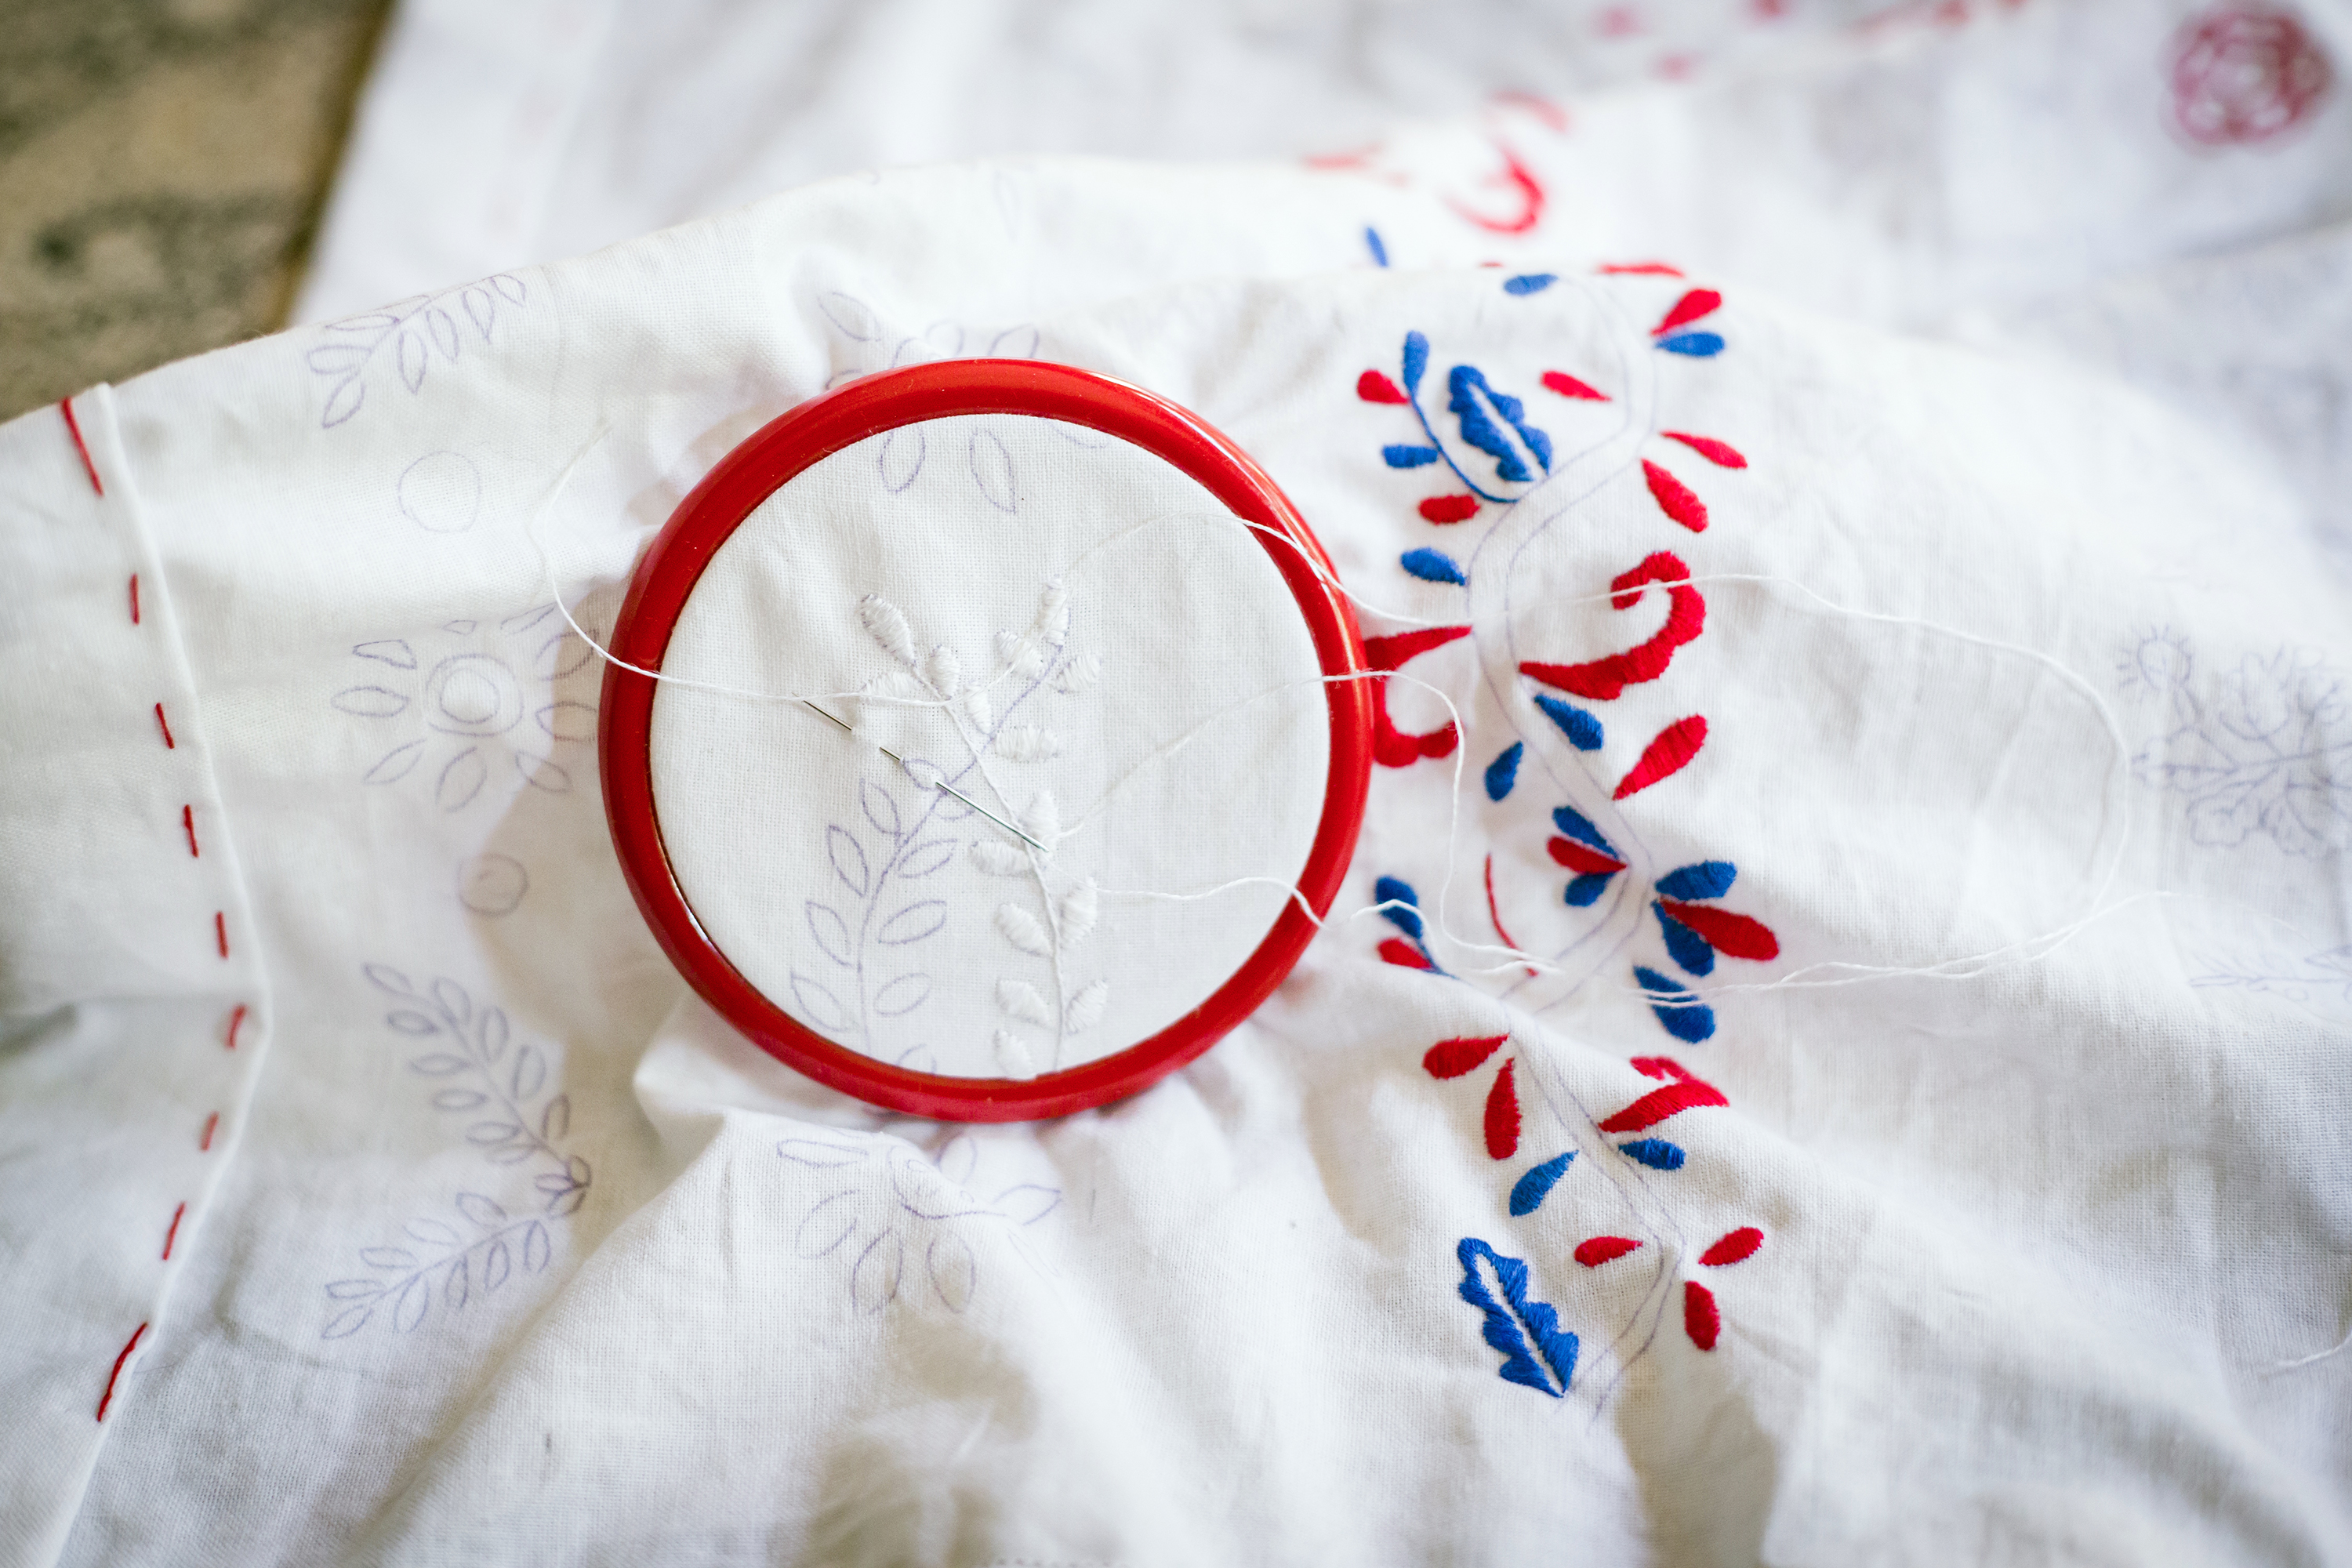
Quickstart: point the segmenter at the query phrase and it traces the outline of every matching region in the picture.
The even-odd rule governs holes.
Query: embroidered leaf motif
[[[1705,598],[1688,583],[1689,570],[1676,556],[1660,551],[1612,581],[1612,605],[1621,611],[1634,605],[1651,584],[1666,586],[1670,613],[1657,633],[1632,649],[1596,660],[1570,665],[1530,661],[1520,664],[1521,672],[1557,689],[1596,700],[1614,700],[1628,686],[1653,681],[1664,673],[1676,649],[1696,639],[1705,628]]]
[[[1654,345],[1664,351],[1692,357],[1711,357],[1720,353],[1726,346],[1725,340],[1714,332],[1696,332],[1667,337]]]
[[[1055,673],[1053,684],[1057,690],[1068,695],[1076,695],[1093,688],[1100,680],[1100,660],[1094,654],[1079,654],[1065,661]]]
[[[1612,401],[1609,397],[1581,380],[1558,371],[1545,372],[1540,378],[1543,386],[1559,395],[1576,400]]]
[[[1440,454],[1436,447],[1419,445],[1395,444],[1383,447],[1382,455],[1386,463],[1393,468],[1407,469],[1428,466],[1438,461]]]
[[[1659,1022],[1671,1035],[1695,1045],[1711,1037],[1716,1026],[1712,1010],[1702,1004],[1688,990],[1657,971],[1637,965],[1633,971]]]
[[[1663,335],[1712,313],[1722,306],[1722,297],[1718,291],[1709,289],[1695,289],[1685,292],[1651,331],[1654,336]]]
[[[987,874],[1010,877],[1025,874],[1029,868],[1028,861],[1023,851],[1013,845],[995,839],[974,840],[970,846],[967,855],[977,868]]]
[[[1415,889],[1403,879],[1391,876],[1382,876],[1376,880],[1375,900],[1382,908],[1382,917],[1417,941],[1423,936],[1423,927]]]
[[[1435,964],[1423,951],[1408,942],[1392,938],[1382,941],[1377,951],[1382,960],[1392,964],[1421,971],[1435,972]]]
[[[1683,444],[1718,466],[1734,469],[1745,469],[1748,465],[1744,456],[1727,444],[1717,439],[1676,431],[1663,431],[1662,436]]]
[[[1059,910],[1061,935],[1066,948],[1075,948],[1083,942],[1095,927],[1099,909],[1098,889],[1094,879],[1088,876],[1062,898]]]
[[[1532,698],[1539,710],[1555,723],[1573,746],[1581,751],[1597,751],[1604,744],[1604,731],[1601,721],[1591,713],[1548,693],[1535,693]]]
[[[915,643],[903,614],[893,605],[875,594],[868,594],[861,600],[858,612],[861,623],[882,648],[911,670],[916,659]]]
[[[1498,479],[1514,483],[1528,483],[1536,478],[1519,447],[1514,445],[1507,431],[1516,434],[1538,468],[1549,472],[1552,446],[1548,433],[1526,422],[1522,401],[1492,389],[1480,369],[1467,364],[1454,366],[1449,375],[1449,411],[1455,414],[1464,441],[1494,458]]]
[[[1613,798],[1622,800],[1680,771],[1696,756],[1706,742],[1707,728],[1706,718],[1695,715],[1672,723],[1653,739],[1634,765],[1613,793]]]
[[[1400,558],[1400,564],[1411,574],[1424,581],[1466,585],[1467,580],[1460,566],[1449,556],[1434,549],[1422,548],[1404,552]]]
[[[1612,873],[1589,873],[1579,875],[1571,879],[1564,892],[1564,900],[1569,906],[1580,908],[1588,907],[1598,900],[1606,889]]]
[[[1652,1138],[1635,1141],[1620,1146],[1621,1152],[1645,1166],[1665,1172],[1679,1170],[1685,1162],[1685,1152],[1676,1145],[1663,1140]]]
[[[1408,394],[1416,394],[1425,374],[1429,354],[1429,345],[1426,337],[1419,331],[1409,331],[1403,339],[1401,364],[1403,385]]]
[[[1051,941],[1042,923],[1029,911],[1010,903],[1000,904],[995,916],[995,922],[1001,933],[1018,950],[1033,956],[1049,956],[1052,950]]]
[[[1569,838],[1554,837],[1547,840],[1547,853],[1559,864],[1580,876],[1595,875],[1606,878],[1625,868],[1622,861]]]
[[[965,689],[957,703],[972,730],[984,734],[992,723],[992,714],[985,687],[975,685]]]
[[[954,696],[961,684],[961,675],[960,658],[953,647],[944,643],[936,647],[925,657],[920,673],[924,681],[942,699]]]
[[[1490,1037],[1457,1037],[1441,1041],[1432,1047],[1423,1056],[1423,1066],[1433,1077],[1444,1080],[1464,1076],[1488,1059],[1508,1038],[1507,1034]]]
[[[1716,951],[1696,933],[1668,912],[1664,900],[1653,900],[1653,910],[1659,922],[1669,956],[1686,972],[1696,976],[1705,976],[1712,973]]]
[[[1480,503],[1476,496],[1468,494],[1450,494],[1424,499],[1418,504],[1417,510],[1425,521],[1439,525],[1451,525],[1466,521],[1476,514]]]
[[[827,827],[826,842],[829,859],[838,877],[854,894],[861,898],[866,895],[870,880],[870,869],[865,852],[854,836],[835,824]]]
[[[1572,1383],[1579,1349],[1578,1336],[1561,1330],[1552,1306],[1528,1299],[1529,1275],[1525,1261],[1498,1254],[1484,1240],[1465,1237],[1457,1247],[1457,1259],[1465,1273],[1456,1293],[1484,1313],[1483,1338],[1505,1358],[1498,1374],[1504,1379],[1560,1398]]]
[[[998,735],[994,747],[997,752],[1008,760],[1018,763],[1034,763],[1047,761],[1060,754],[1063,748],[1059,736],[1037,724],[1009,724]]]
[[[1515,296],[1530,295],[1549,288],[1557,280],[1557,275],[1549,273],[1538,273],[1516,276],[1506,279],[1502,285],[1506,292]]]
[[[1595,1268],[1637,1250],[1642,1244],[1637,1240],[1621,1237],[1606,1236],[1591,1237],[1581,1243],[1574,1249],[1573,1257],[1578,1263],[1587,1268]]]
[[[1722,1267],[1738,1263],[1754,1255],[1761,1247],[1764,1237],[1760,1229],[1752,1226],[1736,1229],[1721,1237],[1703,1252],[1699,1259],[1701,1266]]]
[[[997,983],[996,994],[999,1005],[1009,1015],[1024,1022],[1042,1026],[1052,1026],[1052,1016],[1044,997],[1034,985],[1024,981],[1001,978]]]
[[[1082,987],[1068,999],[1065,1010],[1065,1026],[1067,1032],[1076,1033],[1090,1027],[1100,1020],[1106,1008],[1108,988],[1107,981],[1097,979]]]
[[[1662,912],[1682,924],[1712,947],[1732,957],[1755,962],[1768,962],[1779,956],[1779,944],[1773,932],[1760,922],[1743,915],[1715,908],[1668,900],[1662,900]]]
[[[1687,1078],[1646,1094],[1629,1107],[1598,1124],[1601,1131],[1612,1134],[1644,1130],[1686,1110],[1706,1107],[1728,1106],[1728,1100],[1717,1089],[1696,1079]]]
[[[1673,521],[1694,532],[1705,531],[1708,524],[1707,510],[1699,497],[1672,473],[1654,462],[1643,458],[1642,466],[1649,489],[1659,507]]]
[[[1505,1062],[1489,1091],[1484,1112],[1484,1132],[1486,1150],[1493,1160],[1507,1159],[1517,1151],[1521,1129],[1521,1110],[1515,1085],[1516,1058]]]
[[[1036,1071],[1033,1057],[1026,1044],[1010,1031],[999,1029],[992,1034],[992,1043],[1002,1074],[1008,1079],[1026,1080],[1034,1078]]]
[[[1720,1314],[1713,1294],[1706,1287],[1693,1281],[1685,1281],[1684,1286],[1685,1306],[1685,1327],[1693,1343],[1702,1352],[1711,1352],[1717,1342],[1720,1328]]]
[[[1516,1217],[1523,1217],[1537,1211],[1564,1174],[1575,1157],[1575,1152],[1569,1151],[1532,1167],[1520,1177],[1514,1186],[1509,1198],[1509,1213]]]
[[[1361,400],[1376,404],[1404,405],[1410,400],[1386,375],[1376,370],[1367,370],[1358,378],[1357,394]]]
[[[1060,837],[1060,823],[1057,802],[1049,791],[1041,790],[1033,798],[1027,810],[1024,815],[1024,825],[1034,838],[1050,847]]]
[[[1736,881],[1737,870],[1734,862],[1709,860],[1681,867],[1659,878],[1656,884],[1657,891],[1667,899],[1680,900],[1720,899],[1728,893]]]
[[[1491,801],[1499,802],[1507,798],[1513,789],[1524,751],[1524,742],[1515,742],[1494,759],[1485,770],[1485,788]]]

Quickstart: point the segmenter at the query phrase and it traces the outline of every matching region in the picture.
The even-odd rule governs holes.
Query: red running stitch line
[[[215,1111],[209,1114],[205,1123],[199,1142],[199,1151],[208,1152],[219,1119],[219,1113]]]
[[[1485,878],[1486,892],[1492,921],[1499,936],[1507,946],[1517,949],[1520,946],[1507,931],[1501,921],[1494,887],[1493,857],[1491,853],[1486,858]],[[1533,964],[1526,965],[1528,975],[1534,976],[1539,973]]]
[[[235,1051],[239,1028],[246,1016],[247,1008],[241,1004],[235,1007],[229,1018],[226,1040],[226,1049]]]
[[[59,407],[71,437],[94,490],[101,499],[104,494],[103,486],[82,436],[69,398],[60,399]]]
[[[162,1252],[162,1260],[168,1261],[171,1258],[178,1228],[184,1215],[186,1205],[184,1201],[175,1209]]]
[[[141,621],[141,614],[139,590],[139,579],[137,574],[131,574],[129,582],[130,612],[131,623],[136,626]]]
[[[166,749],[175,749],[175,743],[166,720],[163,704],[159,701],[154,706],[154,710]]]
[[[129,1358],[150,1325],[142,1321],[117,1357],[96,1412],[96,1420],[102,1423],[114,1395],[117,1383]]]
[[[216,942],[219,956],[226,961],[229,956],[229,947],[225,921],[225,911],[216,911],[215,919]]]
[[[201,858],[193,821],[193,805],[184,805],[183,813],[184,824],[192,858]]]

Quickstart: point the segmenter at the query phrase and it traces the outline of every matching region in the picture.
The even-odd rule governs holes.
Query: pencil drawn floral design
[[[846,1261],[850,1297],[860,1311],[877,1312],[894,1302],[933,1300],[951,1312],[962,1313],[982,1286],[983,1249],[972,1246],[982,1227],[992,1228],[1025,1258],[1017,1233],[1049,1215],[1061,1201],[1060,1188],[1034,1182],[1013,1182],[984,1198],[975,1192],[982,1158],[978,1142],[969,1131],[934,1129],[940,1145],[929,1157],[906,1137],[817,1130],[778,1142],[778,1154],[793,1163],[824,1173],[834,1188],[806,1210],[793,1235],[793,1250],[803,1258],[836,1258]]]
[[[2315,857],[2352,846],[2352,723],[2340,680],[2311,652],[2284,647],[2268,655],[2246,654],[2232,671],[2200,680],[2194,651],[2185,637],[2167,628],[2147,632],[2119,662],[2119,681],[2127,692],[2165,705],[2168,731],[2135,756],[2135,772],[2149,786],[2185,797],[2189,836],[2200,846],[2232,847],[2262,835],[2290,855]]]
[[[551,1224],[576,1214],[591,1190],[593,1172],[586,1159],[564,1150],[571,1132],[571,1101],[562,1090],[549,1094],[550,1053],[531,1042],[516,1043],[504,1009],[475,1001],[460,983],[445,977],[420,985],[389,965],[369,963],[362,968],[370,983],[394,1000],[384,1024],[402,1037],[435,1045],[408,1061],[409,1072],[437,1085],[428,1102],[446,1115],[470,1118],[464,1136],[493,1167],[535,1167],[530,1198],[520,1205],[467,1190],[451,1199],[452,1218],[417,1217],[405,1221],[397,1243],[361,1248],[360,1258],[372,1273],[330,1282],[326,1294],[340,1305],[320,1332],[324,1339],[346,1338],[366,1327],[381,1310],[398,1332],[411,1331],[426,1321],[437,1299],[446,1312],[461,1310],[478,1296],[494,1295],[517,1274],[543,1272],[551,1255]]]
[[[877,371],[924,362],[967,357],[1034,359],[1038,353],[1039,334],[1035,326],[1024,323],[998,329],[971,327],[952,319],[938,319],[918,331],[908,332],[851,293],[830,289],[818,295],[816,307],[837,335],[850,346],[837,352],[837,367],[827,385],[834,385]],[[908,452],[919,452],[924,438],[919,427],[903,427],[888,445],[896,448],[899,465],[908,465]],[[894,490],[905,489],[903,482],[888,487]],[[906,468],[905,479],[912,479],[911,468]],[[911,465],[919,467],[920,456],[915,456]]]
[[[499,274],[456,288],[408,298],[374,310],[327,323],[320,331],[325,339],[304,354],[307,367],[329,384],[320,427],[334,428],[353,418],[364,406],[370,385],[380,371],[394,376],[412,396],[421,392],[435,362],[456,364],[470,342],[485,348],[492,343],[501,315],[521,310],[530,294],[520,278]]]

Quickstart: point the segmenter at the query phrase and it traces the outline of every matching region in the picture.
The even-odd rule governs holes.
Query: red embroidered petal
[[[1458,1037],[1444,1040],[1432,1047],[1423,1057],[1423,1068],[1433,1076],[1441,1079],[1450,1079],[1463,1076],[1487,1060],[1508,1038],[1507,1035],[1491,1037]]]
[[[1704,716],[1693,715],[1666,727],[1648,745],[1635,765],[1613,792],[1613,798],[1622,800],[1680,771],[1696,757],[1705,743],[1708,729]]]
[[[1673,1058],[1662,1056],[1632,1058],[1628,1065],[1643,1076],[1654,1079],[1690,1081],[1692,1075]]]
[[[1484,1120],[1486,1147],[1491,1158],[1499,1161],[1511,1157],[1517,1150],[1521,1127],[1521,1113],[1514,1081],[1515,1058],[1505,1062],[1486,1099]]]
[[[1547,849],[1557,863],[1580,875],[1608,875],[1624,869],[1624,862],[1563,837],[1553,837],[1548,841]]]
[[[1594,1268],[1637,1250],[1642,1244],[1635,1239],[1612,1236],[1592,1237],[1581,1243],[1574,1249],[1573,1256],[1578,1263],[1588,1268]]]
[[[1398,938],[1391,938],[1381,942],[1378,951],[1381,958],[1390,963],[1416,970],[1428,971],[1433,967],[1430,960],[1408,942]]]
[[[1728,1100],[1715,1087],[1695,1079],[1686,1079],[1653,1091],[1599,1124],[1602,1132],[1616,1133],[1636,1131],[1651,1127],[1687,1110],[1713,1106],[1727,1106]]]
[[[1479,503],[1475,495],[1461,494],[1428,498],[1419,503],[1418,512],[1423,519],[1433,523],[1442,525],[1456,523],[1468,520],[1477,512]]]
[[[1737,1229],[1720,1237],[1703,1253],[1698,1261],[1704,1266],[1719,1267],[1738,1263],[1754,1255],[1762,1246],[1763,1234],[1759,1227],[1748,1226]]]
[[[1543,374],[1540,380],[1543,386],[1559,395],[1572,399],[1598,401],[1612,401],[1607,395],[1585,382],[1561,372],[1550,371]]]
[[[1712,313],[1722,305],[1722,298],[1718,291],[1709,289],[1695,289],[1684,294],[1653,331],[1653,336],[1660,336]]]
[[[1421,654],[1469,635],[1470,627],[1464,626],[1425,628],[1391,636],[1366,638],[1364,644],[1369,667],[1375,670],[1392,671]]]
[[[1721,467],[1744,470],[1748,465],[1744,456],[1727,444],[1717,439],[1681,432],[1666,431],[1662,433],[1666,438],[1680,442]]]
[[[1643,459],[1642,465],[1651,493],[1669,518],[1694,532],[1705,531],[1708,521],[1706,508],[1697,495],[1670,472],[1649,459]]]
[[[1706,1287],[1696,1282],[1685,1281],[1685,1322],[1686,1331],[1694,1344],[1703,1352],[1714,1350],[1719,1334],[1720,1317],[1713,1293]]]
[[[1728,956],[1757,962],[1769,962],[1780,954],[1776,935],[1759,921],[1725,910],[1661,899],[1664,910],[1673,918],[1688,926],[1711,945]]]
[[[1405,394],[1386,375],[1376,370],[1367,370],[1360,375],[1357,384],[1357,395],[1364,401],[1381,404],[1402,405],[1409,401]]]
[[[1620,264],[1603,264],[1597,269],[1602,275],[1643,275],[1679,278],[1685,276],[1679,268],[1658,260]]]

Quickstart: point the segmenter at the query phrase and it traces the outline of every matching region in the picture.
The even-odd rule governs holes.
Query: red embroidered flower
[[[2241,0],[2192,21],[2180,34],[2171,74],[2175,123],[2183,135],[2200,145],[2218,146],[2254,144],[2282,134],[2308,116],[2332,86],[2333,71],[2329,59],[2294,12],[2247,0]]]

